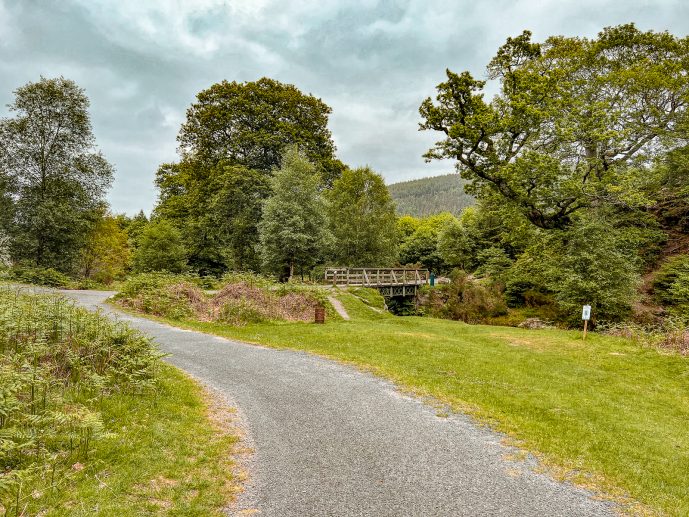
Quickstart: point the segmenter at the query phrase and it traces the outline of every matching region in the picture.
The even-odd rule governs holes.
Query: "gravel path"
[[[341,316],[344,320],[349,321],[350,317],[347,312],[342,303],[338,299],[333,296],[328,296],[328,300],[337,313]]]
[[[479,515],[530,516],[570,516],[613,515],[613,505],[594,499],[590,493],[533,472],[533,462],[508,460],[513,450],[501,445],[502,436],[474,424],[470,419],[459,415],[439,418],[433,408],[402,395],[389,382],[322,358],[299,352],[270,349],[170,327],[149,320],[119,313],[120,318],[155,338],[162,350],[171,354],[168,360],[226,395],[239,406],[255,449],[247,489],[239,504],[240,516],[258,513],[263,516],[475,516]],[[100,307],[111,292],[70,291],[64,293],[90,308]]]

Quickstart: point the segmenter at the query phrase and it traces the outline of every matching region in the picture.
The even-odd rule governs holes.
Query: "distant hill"
[[[390,184],[388,188],[397,205],[397,212],[401,215],[411,215],[417,217],[421,217],[447,211],[457,215],[466,207],[474,204],[474,198],[464,193],[463,187],[465,183],[457,173]]]

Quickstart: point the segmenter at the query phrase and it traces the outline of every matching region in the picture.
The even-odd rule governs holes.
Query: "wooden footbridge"
[[[326,268],[325,273],[325,282],[334,286],[367,287],[377,289],[382,295],[387,297],[415,295],[419,287],[428,284],[430,276],[428,270],[408,268]]]

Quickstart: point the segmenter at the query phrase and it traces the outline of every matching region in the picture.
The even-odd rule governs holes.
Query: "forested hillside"
[[[465,208],[474,204],[474,198],[464,192],[465,181],[457,174],[449,174],[440,176],[424,178],[392,184],[387,186],[397,206],[398,215],[411,215],[417,217],[422,217],[443,212],[449,212],[457,216]]]

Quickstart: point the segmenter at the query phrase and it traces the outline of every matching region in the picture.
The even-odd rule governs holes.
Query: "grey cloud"
[[[643,1],[557,0],[434,1],[314,0],[287,2],[276,0],[231,1],[221,0],[115,0],[94,2],[90,0],[0,0],[0,106],[12,101],[12,89],[40,76],[64,75],[77,81],[89,94],[94,130],[101,150],[117,168],[116,180],[109,197],[114,210],[132,213],[141,208],[149,210],[155,202],[154,175],[159,164],[176,159],[176,134],[185,112],[197,92],[222,79],[243,81],[268,76],[294,85],[321,98],[333,108],[331,127],[340,157],[350,165],[371,165],[391,182],[451,171],[451,162],[425,164],[421,156],[438,135],[418,131],[418,105],[444,77],[445,68],[483,76],[485,65],[505,38],[530,28],[538,40],[553,34],[594,36],[602,27],[632,21],[644,29],[667,30],[685,36],[689,30],[689,9],[682,0]]]

